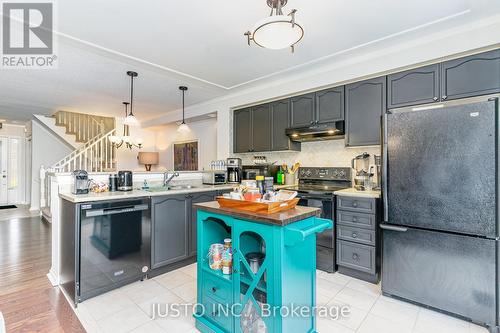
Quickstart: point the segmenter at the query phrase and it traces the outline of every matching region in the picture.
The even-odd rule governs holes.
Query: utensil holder
[[[296,184],[296,176],[295,174],[291,174],[287,173],[286,175],[285,173],[285,185],[292,185],[292,186]]]

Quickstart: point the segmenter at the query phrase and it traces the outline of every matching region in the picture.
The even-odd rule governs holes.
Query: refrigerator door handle
[[[379,225],[381,229],[393,231],[401,232],[405,232],[409,229],[408,228],[384,224],[381,224]]]
[[[383,159],[382,164],[383,162],[382,177],[382,191],[383,207],[384,221],[387,222],[388,220],[388,193],[387,195],[388,185],[387,187],[388,177],[387,172],[388,168],[387,164],[388,160],[387,151],[388,153],[388,144],[387,146],[388,134],[387,126],[388,120],[388,113],[385,113],[383,117]]]

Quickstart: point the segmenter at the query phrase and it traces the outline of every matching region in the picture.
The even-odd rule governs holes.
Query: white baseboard
[[[52,286],[54,286],[54,287],[59,285],[58,277],[51,271],[50,270],[47,274],[47,278],[48,278]]]

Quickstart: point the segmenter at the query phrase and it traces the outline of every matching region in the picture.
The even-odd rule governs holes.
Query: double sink
[[[161,186],[151,187],[147,189],[144,189],[144,191],[151,192],[162,192],[176,190],[182,190],[193,189],[198,188],[198,186],[188,185],[174,185],[170,186]]]

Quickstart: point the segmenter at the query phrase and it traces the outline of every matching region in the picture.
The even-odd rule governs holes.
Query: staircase
[[[116,131],[114,118],[89,115],[64,111],[58,111],[51,117],[55,118],[55,125],[64,128],[66,134],[74,136],[76,142],[81,144],[78,148],[56,163],[48,168],[42,167],[40,171],[41,196],[40,205],[42,213],[42,217],[50,222],[51,218],[50,206],[51,194],[51,173],[67,173],[76,170],[85,170],[88,172],[112,172],[116,170],[116,149],[109,140],[109,137],[115,135]]]
[[[100,134],[109,132],[115,128],[115,118],[111,117],[107,117],[84,114],[65,111],[58,111],[51,117],[55,118],[55,125],[57,126],[64,127],[66,134],[75,136],[75,141],[78,143],[87,143],[88,141],[93,139]]]

